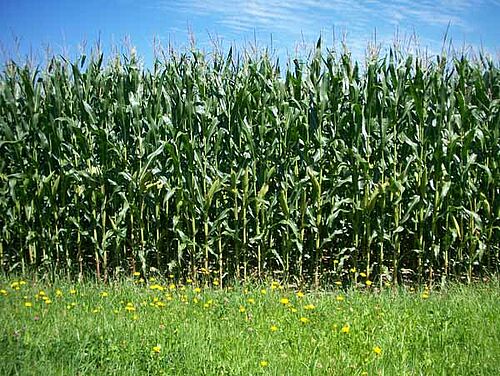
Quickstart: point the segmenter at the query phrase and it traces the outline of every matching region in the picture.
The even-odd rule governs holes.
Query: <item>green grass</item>
[[[130,279],[108,285],[91,283],[73,284],[68,282],[46,283],[29,281],[16,287],[18,280],[2,278],[0,284],[0,373],[8,375],[160,374],[173,375],[286,375],[374,375],[378,374],[399,375],[499,375],[500,370],[500,290],[498,281],[473,285],[452,285],[437,291],[414,291],[404,288],[388,288],[381,291],[366,286],[345,290],[306,292],[303,297],[297,297],[297,291],[274,285],[243,287],[221,290],[213,287],[197,289],[190,283],[171,285],[173,281],[149,281],[148,285]],[[134,310],[127,311],[127,304],[133,304]],[[381,350],[380,355],[373,350],[378,346]]]

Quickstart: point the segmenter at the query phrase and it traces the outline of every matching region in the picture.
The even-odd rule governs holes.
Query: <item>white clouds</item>
[[[179,0],[160,2],[165,9],[172,9],[172,5],[191,22],[197,22],[200,18],[205,20],[204,24],[209,24],[212,30],[224,31],[229,39],[239,39],[243,34],[253,32],[274,34],[280,38],[285,38],[292,43],[300,41],[303,37],[311,41],[315,40],[323,30],[330,34],[334,26],[338,35],[338,31],[347,31],[349,48],[364,49],[367,43],[372,37],[376,28],[378,41],[389,41],[393,39],[396,29],[410,34],[416,30],[424,45],[427,37],[428,42],[435,44],[432,38],[436,40],[441,39],[450,23],[454,31],[463,35],[476,32],[474,24],[470,22],[469,13],[482,5],[498,6],[500,0],[399,0],[395,1],[383,0],[266,0]]]

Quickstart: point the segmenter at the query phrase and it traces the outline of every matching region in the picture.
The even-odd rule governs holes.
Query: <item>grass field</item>
[[[349,290],[337,285],[335,290],[308,292],[282,286],[277,282],[249,287],[238,286],[222,290],[215,286],[199,286],[189,280],[180,282],[173,279],[145,281],[137,277],[106,285],[99,283],[72,284],[64,281],[54,283],[0,278],[0,373],[7,375],[163,374],[170,375],[257,375],[261,374],[288,375],[499,375],[500,371],[500,291],[498,280],[472,285],[451,285],[439,290],[388,287],[381,291],[365,283]]]

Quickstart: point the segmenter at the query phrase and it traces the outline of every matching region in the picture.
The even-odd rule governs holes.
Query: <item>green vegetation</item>
[[[198,287],[189,281],[182,284],[174,279],[145,282],[138,277],[116,283],[80,283],[75,285],[64,281],[53,283],[0,279],[0,375],[75,375],[79,374],[146,375],[374,375],[500,375],[500,288],[498,280],[479,284],[453,285],[442,291],[405,289],[401,288],[378,290],[363,285],[356,288],[301,293],[274,283],[244,288],[238,287],[224,291],[208,287]]]
[[[478,276],[498,271],[500,263],[500,203],[499,184],[500,126],[500,72],[498,64],[482,56],[477,59],[439,56],[431,60],[390,50],[386,56],[371,56],[362,68],[346,53],[326,52],[319,46],[307,62],[294,61],[283,73],[264,52],[261,56],[205,55],[199,51],[179,54],[174,52],[155,62],[152,70],[142,70],[134,53],[104,64],[101,52],[81,57],[73,62],[54,56],[43,68],[7,62],[0,77],[0,258],[3,271],[80,275],[92,270],[101,278],[122,273],[160,271],[194,279],[199,269],[216,270],[220,281],[262,279],[276,273],[280,279],[319,284],[349,279],[349,268],[357,268],[382,287],[384,281],[420,281]]]

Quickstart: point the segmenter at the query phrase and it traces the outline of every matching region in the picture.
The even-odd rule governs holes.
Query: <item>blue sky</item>
[[[461,49],[464,45],[476,48],[481,46],[498,60],[500,53],[500,0],[424,0],[416,2],[408,0],[389,1],[379,0],[352,1],[344,0],[323,1],[317,0],[293,0],[285,1],[271,0],[235,1],[213,0],[89,0],[85,1],[25,0],[0,0],[0,58],[3,62],[7,57],[25,56],[30,50],[40,59],[48,45],[54,53],[63,53],[76,56],[86,40],[87,50],[99,39],[108,52],[112,45],[123,47],[125,38],[136,48],[147,64],[152,60],[154,38],[165,46],[170,43],[178,49],[189,45],[189,31],[194,36],[198,47],[210,49],[211,40],[217,40],[225,47],[232,45],[243,46],[256,41],[259,47],[272,46],[278,56],[292,56],[315,43],[319,35],[323,35],[323,40],[331,46],[334,35],[337,42],[344,38],[356,58],[362,58],[368,42],[374,40],[375,30],[378,42],[385,46],[393,42],[396,35],[407,42],[416,34],[418,45],[433,53],[440,51],[444,35],[450,23],[449,33],[456,49]]]

